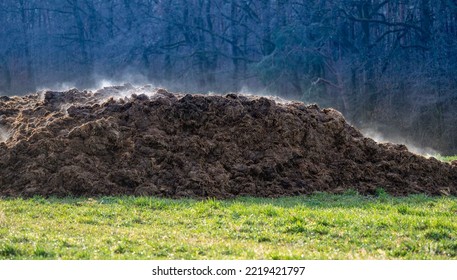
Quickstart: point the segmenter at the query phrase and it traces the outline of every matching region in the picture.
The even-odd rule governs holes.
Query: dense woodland
[[[155,83],[180,91],[199,92],[216,91],[220,92],[235,91],[247,88],[253,91],[277,95],[338,108],[357,127],[376,130],[392,139],[406,138],[417,145],[433,148],[444,153],[457,153],[457,4],[457,0],[257,0],[111,0],[1,0],[0,5],[0,94],[22,94],[42,88],[68,84],[82,88],[95,86],[100,79]]]

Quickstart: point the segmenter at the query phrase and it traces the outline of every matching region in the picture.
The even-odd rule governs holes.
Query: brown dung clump
[[[432,195],[457,195],[457,167],[434,159],[427,159],[411,153],[402,145],[380,144],[363,136],[359,131],[347,123],[340,113],[332,109],[320,109],[315,105],[308,106],[299,102],[278,102],[267,98],[229,94],[224,96],[171,94],[164,90],[156,90],[150,87],[136,88],[127,86],[105,88],[95,92],[72,90],[65,92],[47,92],[21,97],[0,97],[0,196],[45,196],[141,195],[171,197],[204,197],[227,198],[243,195],[270,197],[307,194],[319,191],[337,193],[352,189],[364,194],[374,194],[379,187],[394,195],[421,193]]]

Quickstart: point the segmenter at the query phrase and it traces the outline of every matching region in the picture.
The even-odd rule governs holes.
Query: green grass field
[[[54,198],[0,199],[0,259],[457,259],[457,197],[430,197],[419,195],[402,198],[393,198],[381,192],[378,197],[365,197],[350,192],[343,195],[319,194],[290,198],[268,199],[248,198],[220,201],[173,200],[141,197],[122,197],[60,199]]]
[[[435,155],[434,157],[439,160],[446,162],[451,162],[457,160],[457,155],[451,156],[442,156],[438,154],[439,155]]]

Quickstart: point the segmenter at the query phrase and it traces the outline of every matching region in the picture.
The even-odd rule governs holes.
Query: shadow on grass
[[[310,195],[303,195],[291,197],[266,198],[254,197],[240,197],[224,200],[220,200],[211,198],[205,199],[194,199],[190,198],[176,199],[154,197],[136,196],[102,197],[50,197],[48,198],[36,196],[32,198],[3,198],[3,200],[20,200],[26,202],[40,204],[64,204],[76,206],[101,205],[114,205],[152,208],[157,210],[174,209],[185,209],[200,204],[210,207],[232,206],[238,204],[245,206],[262,206],[266,205],[283,208],[291,208],[302,207],[316,209],[327,209],[331,208],[348,209],[354,208],[359,209],[370,208],[374,205],[380,205],[378,204],[397,206],[399,205],[420,207],[424,206],[431,207],[443,200],[450,200],[455,202],[455,207],[457,212],[457,197],[452,196],[448,197],[433,197],[421,194],[404,197],[393,197],[381,190],[376,195],[372,196],[360,195],[355,191],[351,191],[341,194],[317,193]]]

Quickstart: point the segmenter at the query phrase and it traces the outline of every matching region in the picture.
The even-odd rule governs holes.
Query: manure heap
[[[94,92],[73,90],[65,92],[43,92],[22,97],[0,97],[0,196],[63,196],[140,195],[170,197],[204,197],[227,198],[244,195],[264,197],[286,196],[321,192],[340,193],[351,188],[363,194],[374,194],[379,187],[394,195],[422,193],[432,195],[457,195],[457,167],[453,164],[442,163],[433,158],[427,159],[409,152],[404,145],[380,144],[364,136],[347,122],[339,112],[297,102],[279,102],[269,98],[229,94],[224,96],[174,94],[149,87],[136,88],[127,85],[105,88]]]

